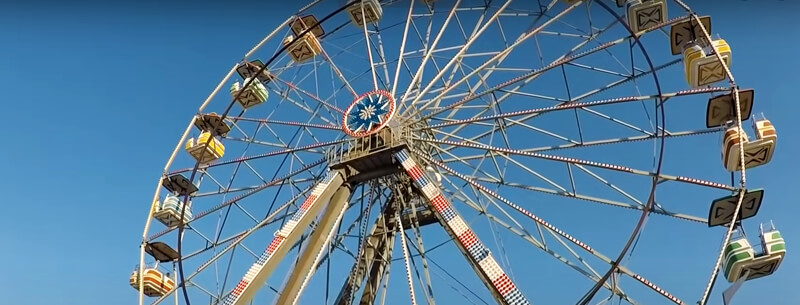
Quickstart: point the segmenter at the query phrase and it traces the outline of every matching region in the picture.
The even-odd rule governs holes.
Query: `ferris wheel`
[[[758,240],[745,234],[757,227],[765,192],[744,171],[768,164],[776,147],[775,127],[762,115],[755,116],[755,90],[740,88],[730,70],[733,48],[712,29],[711,17],[696,13],[680,0],[558,1],[464,0],[436,1],[317,1],[310,3],[280,23],[225,75],[191,120],[170,157],[156,189],[144,229],[139,263],[129,278],[141,304],[479,304],[529,304],[542,300],[562,303],[705,304],[728,282],[724,303],[743,282],[775,273],[785,255],[785,243],[774,226],[761,227]],[[665,276],[705,267],[708,271],[678,283]],[[751,138],[743,126],[749,119],[754,131]]]

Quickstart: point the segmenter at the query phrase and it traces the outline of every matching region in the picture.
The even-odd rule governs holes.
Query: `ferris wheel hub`
[[[346,110],[342,120],[343,131],[350,136],[359,138],[371,135],[376,133],[388,125],[395,113],[396,109],[396,104],[394,99],[389,92],[382,90],[373,90],[356,97]]]

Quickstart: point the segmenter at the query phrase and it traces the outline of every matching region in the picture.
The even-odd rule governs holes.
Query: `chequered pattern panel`
[[[448,227],[457,237],[458,242],[462,244],[470,256],[487,276],[493,286],[507,303],[513,305],[526,305],[530,304],[492,256],[489,250],[478,238],[443,195],[438,187],[424,174],[422,170],[410,156],[406,149],[395,153],[395,157],[411,178],[413,182],[431,204],[434,210],[445,222]]]
[[[339,173],[335,171],[330,171],[320,183],[315,186],[311,193],[306,199],[292,218],[285,223],[259,258],[251,267],[242,279],[233,290],[224,300],[223,305],[230,305],[237,304],[242,294],[250,285],[253,280],[261,271],[266,263],[275,251],[283,245],[289,233],[295,229],[299,221],[306,215],[309,208],[316,204],[319,197],[330,185],[333,180]]]

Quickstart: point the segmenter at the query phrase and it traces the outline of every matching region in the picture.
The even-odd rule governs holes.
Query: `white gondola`
[[[176,226],[181,223],[181,213],[183,209],[183,201],[176,196],[172,195],[167,195],[163,201],[164,202],[157,202],[153,217],[168,227]],[[186,205],[186,207],[183,216],[183,223],[187,223],[193,219],[191,211],[191,200]]]
[[[777,142],[777,136],[775,128],[770,121],[764,118],[759,120],[754,120],[753,126],[756,135],[756,139],[751,141],[742,128],[735,126],[728,128],[723,135],[722,158],[723,163],[726,169],[732,172],[741,170],[741,156],[739,150],[741,145],[744,148],[745,168],[752,168],[766,164],[771,161]],[[742,134],[743,142],[739,142],[739,134]]]
[[[201,163],[207,163],[218,159],[224,156],[225,148],[221,141],[211,135],[209,131],[204,131],[196,138],[190,138],[185,145],[185,150],[197,161]]]
[[[175,281],[170,277],[169,273],[165,273],[158,269],[157,264],[154,266],[144,268],[143,277],[142,293],[147,296],[152,297],[159,297],[164,295],[175,288]],[[130,285],[135,289],[139,289],[140,282],[138,265],[132,273],[129,280]]]
[[[250,82],[251,78],[244,78],[244,81],[242,85],[237,81],[231,86],[230,91],[232,97],[236,98],[236,102],[240,104],[242,108],[247,109],[265,102],[269,96],[266,88],[261,81],[257,78]],[[247,82],[251,84],[246,88],[242,88],[243,84],[247,84]],[[242,91],[240,95],[240,91]]]
[[[383,11],[379,1],[377,0],[353,0],[350,2],[359,2],[349,6],[347,12],[351,20],[356,26],[361,27],[363,26],[363,20],[368,24],[377,22],[381,19]]]
[[[322,48],[317,38],[311,30],[298,38],[296,38],[292,35],[287,36],[283,43],[286,46],[288,46],[287,51],[294,62],[299,63],[303,63],[322,53]]]
[[[629,25],[633,32],[636,33],[664,22],[667,17],[667,4],[665,0],[651,0],[647,1],[637,0],[628,0],[626,4],[626,13]]]
[[[730,67],[731,63],[731,48],[725,40],[721,39],[712,40],[710,46],[703,42],[691,42],[684,46],[683,54],[684,60],[685,76],[690,87],[695,88],[715,83],[727,79],[723,64],[720,63],[714,52],[717,52],[722,58],[724,65]]]

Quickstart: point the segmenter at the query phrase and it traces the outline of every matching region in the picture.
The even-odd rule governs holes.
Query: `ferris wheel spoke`
[[[192,198],[200,198],[218,196],[223,195],[234,194],[251,191],[261,188],[264,184],[259,184],[255,185],[251,185],[238,187],[231,187],[219,189],[220,190],[201,192],[203,193],[198,193],[192,196]],[[306,178],[288,179],[284,182],[289,183],[296,185],[308,183],[311,182],[315,182],[317,179],[313,177]]]
[[[484,208],[461,192],[460,194],[450,193],[453,197],[473,209],[485,215],[489,220],[521,238],[523,240],[540,249],[562,263],[595,282],[600,278],[596,271],[592,268],[576,253],[569,248],[554,231],[544,228],[566,248],[571,252],[584,267],[582,267],[556,252],[552,248],[547,246],[543,235],[538,240],[534,237],[520,224],[515,219],[509,215],[505,215],[517,224],[513,226],[509,224],[490,213],[486,212]],[[631,304],[638,304],[624,293],[620,288],[605,284],[604,287],[610,290],[613,294],[621,297]],[[540,224],[536,223],[537,229],[542,227]]]
[[[249,122],[253,122],[263,124],[270,124],[292,126],[308,128],[315,128],[329,130],[334,130],[338,131],[341,130],[341,126],[324,124],[318,124],[298,122],[292,121],[283,121],[266,119],[262,119],[242,117],[228,117],[232,120]]]
[[[580,2],[576,2],[563,11],[554,16],[535,29],[523,33],[514,43],[507,47],[501,52],[491,58],[472,71],[471,73],[452,84],[446,89],[439,94],[439,96],[446,94],[451,90],[461,85],[464,81],[481,72],[485,68],[492,64],[498,65],[519,45],[535,35],[540,31],[549,25],[568,13],[580,4]],[[417,108],[415,112],[406,117],[414,117],[429,107],[431,102],[429,102]],[[503,7],[491,19],[482,30],[489,26],[499,15],[506,6],[510,4],[508,0]],[[472,40],[465,45],[461,52],[466,52],[466,48],[478,37],[476,35]],[[432,82],[423,90],[421,95],[425,95],[432,85]],[[488,73],[480,78],[486,79],[491,72],[490,70]],[[456,58],[454,58],[448,65],[454,63]],[[419,98],[410,104],[416,104]],[[435,101],[440,99],[438,97],[432,100]]]
[[[234,182],[234,178],[239,171],[241,165],[245,165],[246,168],[252,173],[263,183],[267,183],[267,180],[247,161],[235,163],[234,170],[234,174],[229,180],[227,186],[222,186],[218,182],[219,190],[230,190]],[[258,124],[255,129],[251,138],[254,140],[263,125]],[[250,141],[245,148],[239,158],[245,157],[248,151],[248,149],[253,142],[254,141]],[[204,173],[208,172],[208,168],[204,168],[200,170]],[[243,134],[245,134],[238,125],[234,123],[238,130],[242,131]],[[289,182],[294,185],[294,181]],[[194,197],[197,198],[197,196]]]
[[[368,56],[369,63],[372,76],[373,84],[373,90],[377,90],[381,88],[378,87],[378,78],[377,73],[375,69],[375,63],[373,59],[373,51],[370,42],[371,42],[370,35],[367,28],[365,6],[362,5],[360,8],[361,12],[361,27],[363,31],[365,46],[366,44],[365,50]]]
[[[261,185],[244,193],[226,201],[200,213],[197,213],[191,221],[187,222],[187,224],[202,218],[204,216],[208,215],[234,203],[253,195],[263,190],[277,185],[288,180],[297,175],[308,172],[311,169],[324,163],[327,160],[323,158],[304,167],[290,173],[282,177],[280,177],[269,182]],[[147,240],[153,240],[178,228],[176,227],[172,227],[155,234]]]
[[[674,60],[670,62],[656,67],[650,71],[644,71],[640,73],[627,76],[623,79],[611,83],[607,85],[566,100],[550,97],[517,91],[521,86],[511,90],[499,89],[498,92],[506,92],[503,96],[498,99],[498,103],[506,99],[511,94],[516,94],[524,96],[542,99],[548,99],[561,102],[558,105],[547,108],[541,108],[534,110],[522,110],[520,115],[527,114],[521,121],[526,121],[545,112],[579,108],[585,111],[589,111],[584,107],[606,104],[612,104],[620,102],[639,101],[658,97],[658,95],[632,97],[634,100],[619,99],[619,98],[602,101],[585,103],[577,102],[578,101],[636,79],[642,76],[651,74],[657,71],[671,66],[680,62],[680,60]],[[688,95],[726,91],[730,90],[730,88],[707,88],[695,89],[669,94],[660,95],[666,99],[674,96],[683,95]],[[437,127],[456,125],[461,124],[460,121],[448,120],[451,121],[441,124],[436,124]],[[482,111],[466,121],[472,121],[478,119],[481,115],[487,113],[488,109]],[[482,117],[488,119],[506,118],[505,114],[499,114],[495,115]],[[490,134],[495,130],[486,132],[477,138]],[[508,126],[512,126],[519,123],[513,120]],[[447,118],[451,117],[456,113],[453,110]],[[575,64],[569,62],[566,64]]]
[[[292,90],[300,93],[323,105],[328,108],[341,114],[344,114],[344,111],[337,107],[323,100],[319,97],[305,90],[290,82],[278,79],[285,85]]]
[[[595,146],[616,144],[630,142],[643,141],[656,139],[661,137],[668,138],[672,138],[704,135],[721,132],[722,128],[709,128],[699,130],[687,131],[671,132],[667,134],[645,135],[620,138],[585,141],[582,143],[574,143],[519,149],[520,151],[529,152],[538,152],[567,149],[572,149]],[[452,158],[441,160],[445,164],[477,159],[483,157],[480,155],[474,155],[472,156],[459,156],[460,160]],[[460,146],[447,146],[440,149],[444,151],[450,151]],[[470,139],[453,137],[465,142],[481,143]]]
[[[419,141],[437,144],[445,144],[467,148],[473,148],[497,153],[524,156],[541,159],[566,163],[583,165],[632,174],[653,177],[658,177],[659,179],[689,183],[711,187],[728,191],[736,191],[737,188],[718,183],[691,178],[662,174],[656,175],[655,172],[636,169],[624,166],[584,160],[573,158],[550,155],[533,152],[528,152],[521,150],[511,149],[492,146],[480,143],[469,143],[450,141],[423,139],[417,139]]]
[[[640,77],[652,75],[657,72],[678,64],[682,62],[679,58],[665,63],[655,66],[653,70],[649,69],[645,71],[630,72],[631,74],[622,78],[618,80],[599,87],[579,95],[575,96],[572,100],[573,102],[583,100],[589,97],[609,90],[619,86],[620,85],[633,81],[635,81]],[[698,88],[693,90],[706,90],[711,88]]]
[[[512,1],[506,1],[503,5],[499,7],[495,13],[484,23],[484,19],[490,8],[489,3],[485,7],[475,8],[481,10],[481,14],[474,27],[469,37],[467,37],[460,18],[456,15],[455,20],[465,41],[463,45],[440,49],[436,50],[434,45],[427,53],[433,54],[444,51],[449,51],[448,49],[459,50],[456,54],[443,58],[449,58],[449,61],[442,67],[436,66],[437,73],[428,84],[428,85],[420,90],[410,103],[406,104],[404,98],[402,106],[408,106],[404,110],[401,106],[397,111],[404,114],[412,108],[410,106],[419,103],[422,97],[427,95],[436,83],[441,79],[442,85],[442,89],[447,90],[456,72],[460,70],[461,66],[450,67],[461,62],[468,54],[468,49],[485,31],[489,26],[495,22]],[[448,79],[443,78],[449,69],[451,71]],[[446,29],[446,25],[440,30],[441,34]],[[437,41],[439,37],[437,34]]]
[[[271,222],[279,220],[281,216],[278,214],[283,210],[310,191],[311,186],[304,191],[274,210],[271,214],[264,218],[260,223],[245,231],[234,235],[222,241],[216,243],[212,243],[212,245],[193,253],[184,256],[181,260],[185,260],[213,249],[216,250],[219,245],[228,244],[221,250],[215,253],[213,257],[198,266],[195,272],[185,278],[185,283],[190,281],[202,271],[213,264],[214,264],[228,252],[239,246],[243,240],[256,231],[264,227]],[[158,304],[180,288],[183,283],[181,283],[172,290],[167,292],[165,295],[156,300],[153,304]],[[256,255],[253,252],[248,250],[252,255]]]
[[[202,292],[209,297],[211,297],[214,302],[220,301],[219,300],[219,296],[214,294],[210,290],[205,288],[197,283],[190,281],[187,283],[187,287],[192,287],[190,288],[196,289]],[[152,304],[156,304],[158,303],[154,303]]]
[[[516,91],[520,89],[537,78],[545,72],[564,63],[568,63],[575,59],[612,46],[614,44],[603,44],[594,49],[585,52],[572,54],[594,40],[601,34],[612,28],[616,24],[616,20],[597,32],[589,39],[582,41],[571,48],[569,52],[561,56],[550,64],[540,69],[536,69],[524,75],[529,75],[529,77],[517,78],[506,81],[497,86],[487,89],[478,95],[473,94],[476,90],[470,89],[469,93],[456,102],[444,107],[440,107],[436,110],[432,110],[432,112],[423,116],[423,120],[429,119],[447,110],[451,110],[448,117],[454,116],[459,109],[464,109],[465,105],[468,101],[492,94],[503,89],[515,81],[523,81],[510,91]],[[505,93],[494,102],[498,104],[511,96],[511,93]],[[473,117],[478,117],[488,112],[490,108],[486,108]],[[483,80],[487,78],[491,71],[481,75],[481,81],[485,83]],[[452,132],[457,132],[464,128],[464,126],[460,126]],[[475,75],[480,69],[475,69],[469,75]],[[432,100],[437,99],[443,95],[441,94]],[[461,79],[464,80],[468,79],[468,76]],[[623,39],[617,41],[621,43]],[[495,68],[499,62],[494,65]]]
[[[346,140],[337,140],[333,141],[320,143],[297,147],[273,151],[256,155],[242,157],[234,159],[210,164],[201,168],[204,170],[211,168],[233,164],[237,164],[241,162],[248,161],[270,157],[284,155],[302,151],[321,153],[323,152],[313,150],[313,149],[331,146],[342,143]],[[170,172],[169,175],[184,173],[192,170],[190,169],[183,169],[172,172]]]
[[[533,80],[545,72],[552,69],[573,61],[601,51],[628,41],[633,37],[629,36],[604,43],[598,46],[585,51],[572,54],[566,54],[546,66],[524,74],[495,86],[489,90],[474,94],[449,105],[440,108],[424,115],[422,119],[426,119],[448,110],[452,110],[457,107],[464,104],[478,99],[491,93],[517,83],[523,82],[512,90],[516,90]],[[665,22],[644,30],[637,34],[644,34],[644,32],[653,31],[666,26],[670,26],[684,20],[688,17],[682,17]],[[617,23],[612,21],[612,24],[592,36],[596,37],[601,33],[611,28]],[[592,40],[585,40],[572,49],[577,50]],[[471,74],[477,74],[481,68],[474,70]]]
[[[600,278],[576,253],[577,259],[585,266],[582,267],[551,249],[550,247],[546,246],[544,238],[538,240],[534,237],[515,219],[501,208],[499,209],[516,225],[513,226],[500,219],[496,216],[490,213],[480,204],[472,200],[467,194],[463,192],[462,187],[457,185],[448,179],[448,183],[452,185],[454,192],[450,193],[453,197],[484,216],[494,223],[508,230],[534,246],[542,250],[553,257],[591,280],[595,282]],[[613,293],[622,297],[627,297],[621,289],[612,290]],[[557,229],[552,229],[545,227],[545,229],[552,233],[557,232],[562,232],[559,234],[566,234]],[[626,300],[632,304],[637,304],[628,297]],[[604,286],[610,290],[613,288],[607,283]],[[539,228],[541,223],[537,222],[534,224]],[[545,223],[542,219],[542,223]]]
[[[433,70],[437,73],[441,71],[438,60],[444,59],[438,54],[445,52],[454,50],[460,48],[460,45],[438,48],[438,49],[431,45],[431,37],[433,30],[433,21],[429,18],[424,35],[420,32],[420,28],[416,22],[412,22],[415,35],[420,44],[419,49],[412,51],[406,52],[408,59],[404,62],[410,80],[414,80],[414,76],[417,80],[413,82],[409,81],[408,85],[411,89],[404,92],[404,99],[401,100],[398,106],[398,113],[401,113],[403,107],[408,106],[406,102],[410,96],[416,96],[408,94],[419,94],[423,80],[422,76],[426,72],[422,70],[413,71],[409,66],[409,59],[419,59],[421,63],[427,63],[428,59],[433,66]],[[445,26],[439,30],[440,33],[445,30]],[[418,56],[410,57],[410,56],[418,53]],[[453,15],[455,20],[458,15]],[[445,80],[439,79],[443,82]],[[436,37],[439,37],[437,33]]]
[[[473,180],[457,172],[450,168],[438,163],[431,157],[420,155],[420,157],[427,160],[471,185],[479,190],[485,195],[491,196],[524,215],[533,220],[540,225],[544,226],[550,233],[566,239],[585,250],[594,256],[609,264],[612,262],[608,257],[600,253],[595,249],[573,237],[519,206],[504,198]],[[620,265],[619,270],[628,275],[679,305],[683,305],[685,303],[641,276]],[[523,234],[528,236],[534,245],[545,251],[552,251],[540,242],[528,234],[517,231],[516,234]],[[479,212],[485,214],[489,215],[484,208],[477,204],[467,204]],[[464,197],[469,198],[462,192],[460,187],[453,185]],[[500,222],[501,226],[512,228],[508,225]],[[499,221],[496,217],[492,217],[492,220]],[[596,281],[600,278],[589,277]],[[609,283],[603,283],[610,289]],[[620,296],[625,296],[625,294],[620,294]],[[635,304],[632,300],[628,301]],[[468,199],[463,201],[467,203]],[[514,218],[509,216],[512,220]],[[463,197],[458,199],[464,199]]]
[[[404,28],[396,65],[395,69],[394,78],[388,79],[392,84],[391,92],[391,96],[396,96],[396,91],[399,81],[400,72],[402,65],[403,67],[406,44],[408,36],[409,28],[412,22],[412,16],[414,5],[414,1],[409,1],[409,6]]]
[[[467,80],[478,74],[491,65],[495,67],[499,66],[515,48],[532,37],[534,37],[546,27],[550,25],[579,5],[579,3],[575,3],[546,21],[534,29],[525,32],[512,44],[504,48],[503,51],[493,56],[464,77],[449,86],[450,87],[439,94],[439,95],[420,107],[412,114],[408,117],[414,117],[430,107],[432,101],[439,101],[441,97],[460,85]],[[494,72],[490,70],[479,77],[482,83]],[[479,95],[469,94],[463,101],[474,96],[477,98],[483,95]],[[446,110],[452,108],[450,105],[440,109]],[[475,92],[475,88],[469,88],[470,93]],[[455,105],[463,104],[464,102],[458,101]],[[431,115],[437,114],[444,110],[440,110],[440,112],[435,112]],[[504,83],[503,86],[510,85]]]
[[[332,120],[323,116],[316,110],[311,107],[306,103],[300,103],[300,101],[305,101],[301,94],[298,94],[299,102],[298,99],[293,98],[288,95],[288,91],[299,92],[289,86],[287,91],[272,90],[276,94],[280,94],[282,98],[281,102],[286,101],[307,113],[310,114],[309,122],[315,118],[316,118],[327,124],[332,125],[337,125],[335,118]],[[334,106],[325,102],[317,98],[311,97],[325,107],[329,108]],[[334,107],[334,111],[340,112],[341,110]],[[331,118],[335,117],[332,113]],[[280,102],[278,106],[281,104]]]
[[[455,175],[460,178],[468,179],[476,184],[474,185],[480,189],[482,188],[488,191],[485,187],[478,185],[474,180],[482,181],[521,189],[535,191],[543,193],[563,196],[569,198],[573,198],[615,206],[638,210],[645,208],[641,205],[625,203],[617,201],[580,194],[574,191],[565,191],[525,185],[511,182],[496,180],[479,177],[475,177],[470,179],[455,171],[440,162],[435,160],[428,156],[421,156],[426,160],[446,170],[450,174]],[[689,215],[670,213],[658,210],[652,210],[653,213],[665,215],[696,222],[705,223],[706,217],[698,217]],[[640,174],[651,176],[648,172],[640,171]],[[673,176],[666,176],[674,180],[679,181]],[[718,186],[727,188],[729,187],[722,185]],[[594,166],[586,163],[585,162],[584,165]],[[492,191],[490,194],[495,195]],[[631,171],[626,171],[630,173]]]
[[[433,49],[434,51],[444,33],[444,31],[450,23],[454,16],[462,0],[456,0],[453,6],[450,10],[447,17],[432,42],[429,45],[427,38],[423,45],[425,53],[417,70],[409,82],[407,89],[403,93],[402,97],[398,99],[399,105],[397,110],[401,109],[406,102],[406,99],[409,93],[417,84],[421,80],[422,74],[428,61],[433,55]],[[428,27],[429,32],[432,25],[432,18]],[[419,33],[415,24],[413,24],[415,30]]]
[[[472,175],[479,173],[486,177],[485,179],[488,179],[492,181],[497,181],[494,183],[499,183],[504,180],[497,177],[495,177],[491,174],[482,169],[481,166],[477,166],[463,160],[451,152],[442,150],[434,146],[438,153],[447,155],[458,161],[460,163],[468,167],[473,170]],[[483,154],[472,159],[481,159],[478,161],[483,161],[487,157],[488,153],[487,154]]]
[[[391,86],[391,79],[389,73],[389,63],[386,54],[384,50],[384,46],[383,39],[381,34],[381,30],[378,26],[374,26],[374,31],[375,41],[370,41],[373,45],[373,46],[377,51],[380,61],[374,65],[380,66],[383,71],[383,78],[379,79],[382,84],[384,89],[388,90]]]
[[[419,127],[418,130],[432,130],[443,135],[442,140],[449,138],[459,138],[453,134],[467,125],[492,120],[499,120],[510,121],[503,126],[507,129],[545,113],[561,111],[571,109],[582,109],[599,106],[635,102],[658,98],[658,95],[647,95],[616,98],[597,101],[564,103],[554,106],[530,109],[477,117],[459,120],[449,120],[445,122]],[[569,140],[561,138],[571,143],[549,146],[555,148],[564,148],[605,144],[617,142],[628,142],[654,138],[660,136],[651,134],[642,136],[628,136],[624,138],[592,141],[583,139],[577,140]],[[667,93],[660,95],[666,100],[674,97],[719,92],[727,92],[731,88],[723,87],[712,87],[703,89],[680,91],[672,93]],[[689,131],[670,133],[661,133],[664,137],[681,136],[706,133],[714,131],[722,131],[718,128],[701,131]],[[464,141],[475,141],[500,131],[496,127],[468,139],[460,138]],[[442,132],[438,130],[440,128],[459,125],[458,129],[448,132]],[[523,116],[517,120],[509,120],[510,117]],[[447,146],[444,150],[452,150],[455,146]],[[537,132],[541,132],[541,129],[532,128]],[[531,125],[523,125],[530,129]],[[487,113],[488,109],[481,112]]]
[[[355,98],[359,96],[359,95],[355,90],[348,80],[343,75],[340,68],[334,63],[331,57],[330,58],[324,48],[321,48],[321,54],[325,60],[333,70],[336,75],[337,75],[339,80],[343,83],[348,90],[353,96]]]
[[[363,75],[359,75],[352,78],[354,80],[360,79],[364,75],[368,75],[372,73],[375,68],[379,66],[382,67],[383,73],[383,77],[377,76],[377,71],[374,72],[378,83],[388,90],[390,88],[389,63],[394,61],[387,61],[387,57],[384,51],[383,39],[381,33],[382,30],[390,29],[393,27],[403,23],[397,23],[392,25],[382,28],[377,25],[373,25],[373,30],[369,31],[371,33],[365,41],[368,45],[368,48],[375,48],[379,61],[372,63],[371,67],[365,69]],[[360,58],[364,56],[359,53],[353,52],[354,45],[344,48],[331,44],[331,46],[338,48],[341,52],[339,53],[347,53],[348,56],[358,57]],[[359,39],[356,43],[362,43]],[[369,56],[365,60],[369,61]]]
[[[280,142],[281,147],[291,149],[293,145],[288,144],[287,142],[283,140],[273,128],[269,125],[258,125],[263,126],[270,132],[272,136]],[[314,138],[312,133],[304,132],[303,128],[299,128],[296,132],[294,137],[289,141],[299,143],[294,145],[299,145],[300,141],[302,141],[302,137],[305,135],[309,135],[315,143],[320,141]],[[297,151],[295,151],[288,154],[288,156],[291,156],[292,160],[298,162],[302,166],[306,164],[299,155]],[[249,168],[255,172],[255,170],[250,166],[248,162],[244,161]],[[258,175],[263,182],[267,182],[263,178]]]
[[[274,128],[279,126],[260,123],[256,123],[256,130],[253,135],[243,135],[243,138],[236,137],[229,134],[220,138],[227,140],[246,143],[249,145],[254,144],[271,148],[290,149],[294,146],[304,146],[298,143],[302,141],[302,136],[309,136],[313,138],[316,136],[311,132],[309,128],[301,126],[296,129],[290,130],[295,132],[293,138],[293,142],[297,143],[293,145],[287,145],[283,143],[268,142],[257,133],[263,129],[267,129],[276,140],[277,141],[282,142]],[[317,153],[315,154],[321,153],[317,150],[312,148],[306,152]],[[292,154],[296,155],[297,152],[288,152],[285,154]],[[316,140],[317,143],[323,141]],[[216,163],[212,163],[208,165],[215,164]]]

